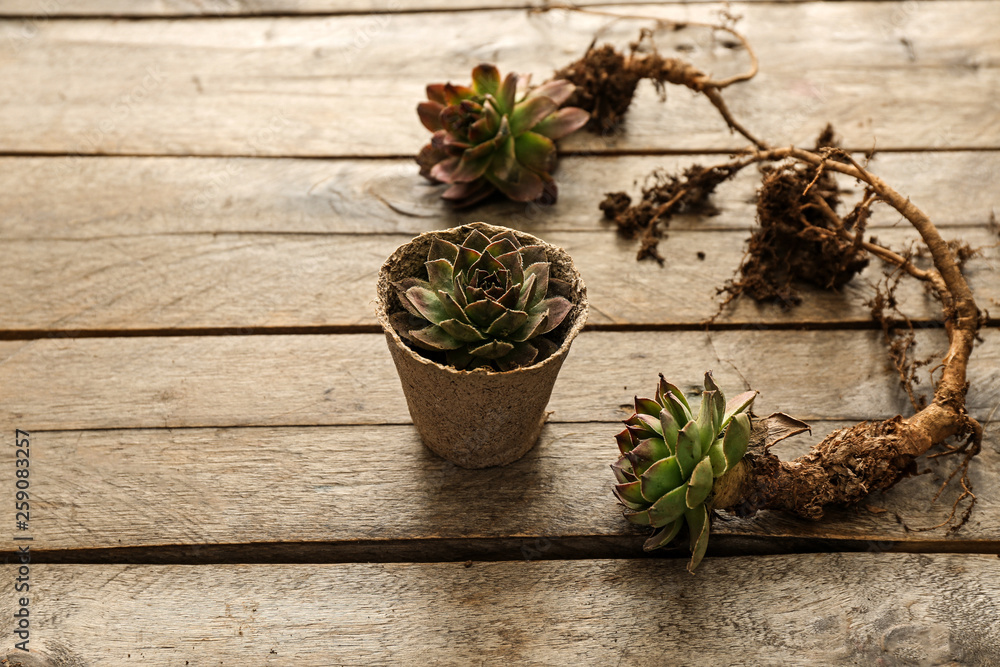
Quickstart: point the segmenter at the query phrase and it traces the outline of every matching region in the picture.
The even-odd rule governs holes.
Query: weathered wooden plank
[[[486,664],[564,665],[591,664],[651,665],[668,664],[705,665],[732,664],[736,654],[741,665],[906,664],[918,660],[936,664],[994,664],[1000,660],[998,610],[1000,563],[995,557],[948,555],[815,554],[761,558],[707,559],[693,578],[677,560],[621,560],[556,562],[299,565],[141,566],[103,565],[81,566],[39,565],[32,567],[31,636],[34,660],[14,651],[11,613],[0,616],[7,655],[28,665],[101,665],[251,664],[300,665],[429,663],[447,665]],[[16,571],[6,567],[1,580],[11,589]]]
[[[409,422],[397,377],[381,334],[349,335],[211,336],[187,337],[46,339],[0,342],[0,422],[26,430],[111,428],[377,424]],[[722,388],[743,387],[743,378],[761,393],[756,406],[763,415],[778,409],[805,419],[869,419],[907,412],[910,408],[887,359],[880,331],[779,331],[749,329],[740,331],[706,332],[585,332],[576,341],[553,392],[550,408],[555,422],[618,421],[636,393],[647,395],[655,388],[657,372],[664,372],[687,391],[698,387],[705,370],[713,369]],[[986,329],[970,363],[968,409],[977,418],[988,419],[1000,401],[1000,331]],[[919,331],[917,354],[931,357],[945,353],[943,330]]]
[[[231,17],[269,15],[395,13],[399,12],[480,10],[488,8],[517,8],[540,7],[546,4],[535,0],[490,0],[486,2],[474,0],[339,0],[14,0],[7,0],[0,8],[0,16],[24,17],[38,24],[59,16],[82,17],[173,17],[182,16]],[[635,4],[625,0],[602,0],[598,2],[575,2],[577,6],[602,6]],[[712,0],[674,0],[673,4],[687,4]]]
[[[64,332],[103,330],[166,330],[182,328],[238,328],[375,325],[373,303],[377,273],[385,258],[411,237],[404,235],[364,235],[253,233],[130,234],[123,220],[120,235],[85,238],[9,240],[4,244],[14,261],[0,264],[0,283],[10,288],[0,293],[0,326],[7,331]],[[617,239],[611,228],[587,232],[533,231],[569,252],[587,283],[591,302],[590,324],[695,326],[716,314],[722,299],[716,292],[735,273],[743,257],[747,231],[673,231],[660,249],[670,259],[665,266],[634,260],[638,242]],[[872,295],[885,266],[875,259],[869,268],[838,293],[803,288],[803,304],[793,310],[743,299],[728,307],[719,321],[735,324],[870,322],[870,310],[864,304]],[[983,308],[1000,296],[1000,283],[996,279],[1000,256],[996,232],[984,226],[950,228],[945,234],[982,248],[982,256],[969,261],[966,272]],[[909,316],[918,319],[941,319],[940,307],[915,280],[906,280],[897,294]],[[901,250],[918,238],[912,227],[877,229],[879,240]]]
[[[58,551],[175,546],[203,549],[225,545],[245,545],[233,558],[242,562],[279,547],[284,559],[312,553],[365,551],[366,560],[391,553],[398,559],[456,560],[453,545],[460,544],[483,559],[565,557],[569,543],[578,556],[639,555],[646,532],[628,524],[610,490],[614,480],[608,467],[618,455],[613,436],[620,428],[612,423],[548,424],[539,443],[524,459],[502,468],[464,471],[425,449],[411,426],[141,430],[33,432],[31,440],[32,549],[58,558]],[[954,534],[942,528],[922,533],[906,529],[931,527],[945,521],[960,490],[954,483],[936,503],[931,500],[956,461],[938,459],[925,462],[933,472],[904,480],[888,492],[870,497],[871,510],[836,510],[818,523],[767,511],[750,520],[715,521],[712,553],[739,553],[739,538],[768,538],[770,548],[837,540],[856,550],[922,549],[1000,552],[1000,441],[995,422],[987,424],[983,451],[971,468],[970,478],[980,499],[969,523]],[[844,422],[819,421],[813,433],[784,443],[780,456],[794,457]],[[13,449],[0,449],[0,462],[13,469]]]
[[[556,175],[560,189],[559,203],[549,206],[499,201],[465,211],[451,209],[438,198],[439,190],[418,176],[416,166],[410,159],[358,160],[81,157],[59,158],[0,157],[0,236],[8,240],[89,238],[190,233],[272,232],[310,234],[415,234],[483,219],[492,220],[539,235],[556,230],[593,230],[603,228],[598,204],[604,192],[623,190],[638,198],[639,184],[656,168],[675,172],[693,164],[713,165],[726,159],[716,155],[670,156],[591,156],[563,157]],[[1000,171],[1000,151],[960,151],[950,152],[879,153],[870,163],[872,171],[906,194],[940,226],[983,224],[1000,206],[994,184]],[[760,177],[749,169],[713,194],[717,216],[676,216],[671,223],[671,229],[746,229],[754,220],[753,196]],[[874,207],[870,228],[897,225],[900,217],[886,206]],[[855,181],[841,179],[845,202],[853,202],[861,195]]]
[[[534,73],[540,79],[584,50],[608,19],[560,12],[495,11],[388,15],[372,30],[372,16],[228,20],[46,21],[28,36],[21,20],[0,24],[0,43],[8,45],[0,71],[9,91],[0,120],[0,151],[36,153],[329,156],[411,155],[428,139],[413,110],[426,82],[466,78],[472,66],[485,59],[497,61],[503,69]],[[839,125],[850,147],[1000,147],[998,112],[993,92],[1000,84],[996,30],[1000,22],[1000,5],[973,2],[752,4],[733,7],[746,17],[741,26],[760,53],[762,73],[754,82],[727,90],[731,109],[761,136],[776,142],[810,143],[829,119]],[[708,102],[683,91],[673,91],[667,104],[658,104],[651,86],[643,88],[624,135],[612,138],[575,136],[565,143],[568,149],[602,152],[623,150],[732,149],[745,143],[727,132]],[[703,30],[688,29],[659,37],[668,53],[675,47],[720,76],[745,69],[747,55]],[[712,19],[720,4],[641,9],[683,20]],[[637,25],[619,21],[604,34],[622,44],[635,37]]]

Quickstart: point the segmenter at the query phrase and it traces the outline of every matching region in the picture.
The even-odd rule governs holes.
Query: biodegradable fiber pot
[[[462,467],[475,468],[503,465],[519,459],[535,445],[547,415],[545,411],[556,378],[572,342],[586,322],[588,310],[586,288],[569,255],[562,249],[544,242],[526,233],[478,222],[446,230],[425,233],[397,249],[380,270],[377,289],[376,315],[385,332],[388,345],[400,379],[411,417],[425,445],[442,457]],[[436,237],[459,245],[474,228],[491,237],[505,231],[512,231],[523,245],[540,245],[545,248],[552,276],[570,284],[572,309],[561,324],[547,335],[559,348],[550,356],[533,365],[503,372],[481,369],[464,371],[435,362],[407,343],[392,327],[389,317],[403,309],[392,283],[408,277],[427,277],[424,265],[431,242]]]

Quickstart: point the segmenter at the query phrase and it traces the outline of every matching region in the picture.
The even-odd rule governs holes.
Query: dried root
[[[925,271],[914,266],[909,258],[852,234],[846,225],[823,233],[858,245],[903,272],[924,281],[941,302],[949,346],[930,404],[912,394],[914,364],[906,354],[912,346],[912,337],[893,338],[883,320],[903,386],[908,385],[917,413],[910,417],[897,416],[883,421],[862,423],[833,432],[806,455],[792,461],[780,461],[768,451],[766,443],[751,446],[743,466],[735,470],[717,494],[713,507],[728,509],[746,517],[762,508],[788,511],[810,519],[819,519],[828,505],[855,504],[871,492],[888,489],[905,476],[915,473],[915,461],[936,445],[946,446],[945,454],[965,454],[962,462],[944,484],[959,474],[963,490],[952,510],[951,522],[962,500],[969,500],[957,526],[966,522],[976,499],[968,477],[968,465],[981,448],[982,426],[965,411],[967,365],[982,319],[960,267],[959,254],[940,235],[933,223],[905,197],[852,160],[843,161],[844,155],[827,150],[822,154],[791,148],[758,152],[754,158],[763,161],[791,158],[794,162],[847,174],[864,183],[870,192],[865,198],[888,203],[918,230],[935,267]],[[875,303],[883,319],[886,308],[895,309],[891,290]],[[961,447],[950,447],[945,443],[952,438],[965,439]]]
[[[766,148],[765,144],[753,135],[732,116],[720,92],[729,85],[752,78],[756,72],[756,58],[745,39],[730,28],[710,26],[717,29],[726,29],[739,37],[751,55],[754,65],[749,73],[721,81],[712,79],[709,75],[682,59],[663,57],[651,43],[652,31],[644,30],[627,55],[620,52],[611,45],[591,46],[582,58],[556,72],[553,78],[569,80],[577,88],[566,104],[589,111],[592,116],[586,127],[590,132],[605,134],[615,132],[621,127],[624,116],[630,106],[639,82],[644,79],[650,80],[664,100],[667,84],[683,86],[706,96],[723,118],[731,130],[740,133],[758,148]],[[649,53],[639,53],[640,48],[649,40]]]
[[[903,275],[902,271],[896,270],[886,276],[883,283],[875,286],[875,296],[865,304],[871,309],[872,318],[880,324],[892,363],[900,379],[900,385],[906,393],[914,409],[918,411],[927,406],[927,397],[916,393],[915,387],[917,372],[920,368],[931,363],[931,358],[917,359],[912,355],[912,350],[917,346],[915,329],[911,321],[899,308],[895,296],[895,292]]]

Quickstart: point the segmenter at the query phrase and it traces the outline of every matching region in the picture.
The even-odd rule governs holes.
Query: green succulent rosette
[[[654,527],[655,531],[645,542],[644,549],[650,551],[668,545],[687,525],[692,558],[688,568],[693,571],[701,561],[707,548],[710,523],[710,511],[707,504],[715,481],[736,465],[747,451],[751,432],[749,409],[758,392],[744,392],[728,401],[708,371],[705,376],[705,390],[696,416],[685,395],[661,375],[654,399],[635,397],[635,413],[624,422],[626,428],[615,437],[622,457],[611,466],[618,483],[614,487],[614,493],[625,509],[625,518],[635,524]]]
[[[542,245],[523,245],[510,230],[489,237],[474,229],[459,246],[437,237],[431,242],[426,263],[427,280],[412,277],[393,283],[405,311],[391,316],[393,326],[399,334],[424,350],[443,353],[448,364],[460,370],[490,369],[506,371],[540,362],[557,349],[558,345],[544,337],[563,321],[572,309],[569,283],[550,277],[550,264]]]

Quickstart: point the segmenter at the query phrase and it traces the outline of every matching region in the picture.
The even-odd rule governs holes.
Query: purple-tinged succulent
[[[434,134],[430,143],[423,147],[417,158],[421,174],[433,181],[450,184],[441,197],[462,206],[474,204],[497,190],[514,201],[531,202],[546,194],[554,199],[558,191],[551,174],[556,162],[555,140],[568,135],[585,125],[590,117],[586,111],[573,107],[559,108],[573,93],[575,86],[567,80],[553,80],[528,90],[518,99],[518,75],[510,73],[502,81],[498,69],[491,64],[481,64],[472,71],[472,87],[443,84],[427,85],[427,100],[418,105],[418,114],[423,125]]]

